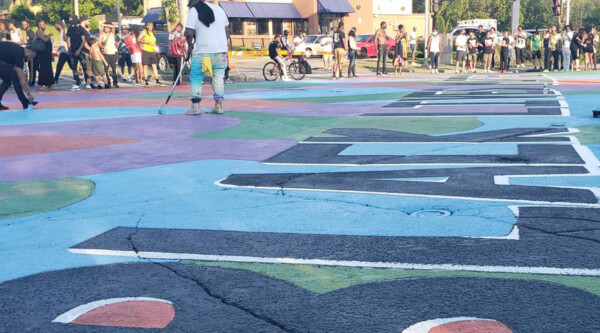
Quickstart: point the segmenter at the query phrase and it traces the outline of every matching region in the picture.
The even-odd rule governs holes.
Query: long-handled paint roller
[[[174,91],[182,76],[183,71],[187,64],[189,59],[189,54],[184,60],[176,80],[175,81],[169,94],[164,104],[159,108],[158,113],[160,115],[165,115],[166,113],[166,108],[174,92]]]

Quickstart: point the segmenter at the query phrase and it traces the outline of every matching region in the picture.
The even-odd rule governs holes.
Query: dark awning
[[[154,8],[150,8],[147,13],[142,20],[142,23],[150,22],[159,23],[166,23],[164,19],[164,9],[161,7],[156,7]]]
[[[302,19],[302,17],[294,5],[290,3],[275,3],[253,2],[225,2],[223,1],[219,3],[229,18],[245,18],[268,19]]]
[[[254,18],[254,16],[245,2],[232,2],[220,1],[219,4],[223,9],[228,17],[229,18]]]
[[[302,17],[294,5],[290,3],[273,3],[251,2],[246,3],[250,10],[254,15],[255,18],[264,19],[302,19]]]
[[[318,0],[318,13],[326,13],[339,14],[354,13],[355,11],[351,4],[346,0]]]

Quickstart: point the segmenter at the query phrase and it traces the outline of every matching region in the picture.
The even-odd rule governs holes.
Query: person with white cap
[[[413,26],[413,30],[410,34],[409,41],[410,48],[412,56],[412,65],[415,66],[416,64],[416,60],[417,44],[421,39],[422,38],[417,36],[417,26]]]
[[[185,113],[189,115],[197,115],[201,113],[200,104],[202,93],[202,85],[205,75],[203,68],[204,58],[209,59],[212,69],[212,85],[214,93],[214,99],[215,105],[212,113],[223,114],[223,109],[222,104],[224,97],[224,76],[225,70],[228,66],[228,58],[227,27],[229,23],[227,16],[221,7],[201,0],[190,0],[188,6],[190,8],[186,22],[186,29],[185,34],[188,45],[188,56],[192,59],[191,64],[190,77],[192,94],[192,107]]]

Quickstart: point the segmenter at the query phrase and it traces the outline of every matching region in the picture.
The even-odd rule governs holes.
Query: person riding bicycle
[[[284,47],[281,43],[281,35],[277,34],[269,45],[269,57],[277,64],[279,68],[283,73],[283,81],[290,81],[290,78],[288,77],[286,65],[285,61],[280,50]]]

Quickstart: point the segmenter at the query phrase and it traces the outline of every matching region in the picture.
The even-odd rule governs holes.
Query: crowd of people
[[[509,71],[513,57],[517,68],[525,68],[528,54],[533,63],[533,70],[547,72],[593,70],[597,70],[597,54],[600,36],[594,27],[584,28],[573,31],[569,25],[561,29],[556,26],[552,26],[546,30],[542,31],[537,30],[529,36],[520,25],[516,34],[506,31],[500,37],[494,27],[487,31],[483,31],[483,26],[479,26],[477,31],[472,31],[467,37],[465,29],[461,31],[455,42],[456,51],[456,66],[455,73],[477,72],[478,62],[482,67],[485,73],[490,73],[494,70],[496,55],[499,55],[500,61],[499,73],[505,73]],[[582,59],[584,67],[580,68]]]
[[[65,64],[72,70],[74,80],[70,91],[80,91],[83,84],[86,90],[119,88],[119,75],[123,80],[150,87],[150,80],[154,79],[156,87],[163,87],[157,66],[160,52],[153,22],[147,22],[143,27],[133,26],[131,30],[127,25],[117,29],[108,21],[101,25],[97,38],[90,33],[90,22],[88,18],[70,15],[68,19],[68,28],[64,21],[57,21],[54,25],[59,34],[56,42],[53,35],[46,33],[46,21],[37,20],[37,32],[32,31],[27,21],[22,21],[19,29],[16,22],[10,21],[7,25],[0,21],[0,89],[0,111],[8,109],[2,102],[2,98],[8,88],[12,85],[24,108],[31,108],[36,104],[29,88],[36,85],[40,91],[49,90],[58,90],[58,83]],[[185,59],[190,60],[190,77],[192,88],[192,106],[187,114],[199,114],[199,104],[204,76],[203,67],[206,63],[205,58],[210,59],[213,76],[213,87],[215,94],[215,113],[222,113],[221,103],[224,95],[223,82],[231,82],[228,77],[229,62],[227,53],[231,48],[230,39],[226,31],[229,23],[223,10],[219,7],[201,0],[189,0],[190,11],[185,29],[182,23],[168,24],[169,36],[169,55],[174,62],[173,84],[184,84],[178,75]],[[83,82],[78,72],[81,66],[83,74]],[[55,70],[52,64],[55,58],[57,62]]]

